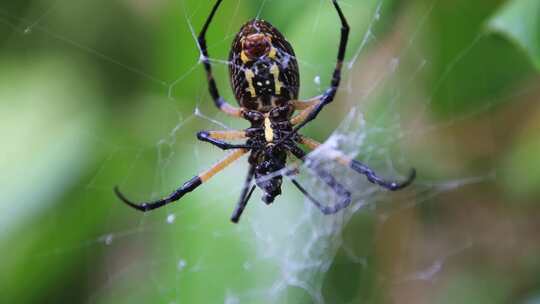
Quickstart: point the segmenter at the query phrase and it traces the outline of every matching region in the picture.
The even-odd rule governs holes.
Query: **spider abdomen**
[[[233,42],[229,58],[230,63],[229,68],[232,88],[239,105],[247,109],[259,111],[265,113],[276,107],[285,105],[291,100],[298,98],[299,84],[299,75],[297,62],[292,47],[282,34],[269,23],[263,20],[254,19],[243,25]]]

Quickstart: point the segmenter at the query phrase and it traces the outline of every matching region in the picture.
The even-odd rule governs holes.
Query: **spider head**
[[[279,171],[285,168],[286,157],[286,153],[283,151],[268,149],[265,151],[261,151],[258,159],[258,163],[255,167],[255,180],[258,187],[263,190],[264,193],[261,200],[267,204],[273,203],[275,197],[281,194],[282,176]]]

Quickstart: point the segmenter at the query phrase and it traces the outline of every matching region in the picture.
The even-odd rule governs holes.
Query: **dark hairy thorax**
[[[239,105],[245,109],[259,111],[265,113],[269,112],[272,108],[286,105],[292,100],[298,98],[299,86],[299,77],[298,66],[294,52],[290,44],[279,31],[266,21],[255,19],[244,24],[234,39],[229,57],[229,68],[231,85]]]

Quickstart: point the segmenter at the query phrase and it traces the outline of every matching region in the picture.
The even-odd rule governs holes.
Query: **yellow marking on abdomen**
[[[255,76],[254,72],[250,69],[246,69],[245,72],[245,76],[248,83],[248,89],[247,89],[250,93],[252,98],[256,96],[256,91],[253,85],[253,79]]]
[[[279,77],[280,71],[277,65],[278,64],[273,64],[270,70],[270,71],[274,78],[275,88],[275,94],[277,94],[279,95],[283,86],[281,82],[279,81]]]
[[[246,55],[244,51],[242,51],[240,57],[241,57],[241,61],[244,63],[246,63],[250,61],[250,60],[247,55]]]
[[[276,56],[277,52],[276,48],[273,47],[272,46],[268,55],[268,57],[272,59],[276,59]]]
[[[268,116],[266,116],[264,120],[264,124],[265,140],[268,142],[272,142],[274,137],[274,133],[272,128],[271,126],[271,122]]]

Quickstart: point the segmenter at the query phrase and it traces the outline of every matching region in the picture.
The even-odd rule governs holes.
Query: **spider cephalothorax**
[[[280,173],[286,165],[288,149],[286,147],[295,143],[288,138],[281,143],[278,142],[292,132],[292,125],[289,120],[293,108],[289,105],[279,107],[275,107],[266,113],[250,110],[243,115],[251,122],[251,126],[247,131],[248,139],[246,143],[252,147],[249,162],[253,166],[255,183],[263,192],[262,200],[269,205],[281,192],[282,177]]]
[[[233,41],[229,57],[229,66],[231,85],[236,99],[240,107],[233,107],[221,97],[213,76],[205,38],[207,30],[222,0],[217,0],[199,35],[198,40],[207,76],[210,94],[216,106],[225,113],[232,116],[245,119],[250,123],[250,127],[240,131],[200,131],[197,135],[198,139],[212,144],[224,150],[233,150],[229,155],[209,169],[195,176],[167,197],[156,201],[138,204],[130,201],[115,187],[116,195],[129,206],[141,211],[149,211],[178,200],[187,193],[192,191],[246,153],[250,153],[248,174],[237,206],[231,218],[234,223],[238,221],[253,192],[257,186],[262,190],[262,201],[269,205],[281,192],[283,176],[291,178],[292,183],[305,195],[325,214],[331,214],[337,212],[350,204],[351,195],[329,172],[317,167],[312,168],[316,175],[339,197],[339,201],[332,205],[324,205],[311,196],[295,179],[291,171],[285,169],[288,157],[293,156],[304,162],[306,153],[298,145],[303,145],[310,149],[318,148],[319,143],[298,133],[301,128],[317,117],[318,113],[328,104],[333,101],[339,86],[349,31],[349,27],[343,13],[336,0],[331,0],[341,21],[341,33],[336,65],[329,88],[321,95],[305,101],[298,100],[299,84],[299,74],[297,61],[292,47],[282,34],[268,22],[258,19],[252,20],[243,25]],[[386,181],[365,165],[342,154],[338,154],[334,157],[338,163],[366,176],[370,182],[392,191],[401,189],[409,185],[415,179],[415,169],[411,170],[409,177],[403,182]],[[245,140],[244,144],[231,144],[229,140]]]

